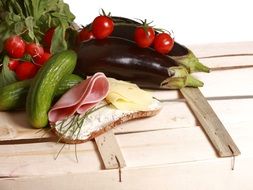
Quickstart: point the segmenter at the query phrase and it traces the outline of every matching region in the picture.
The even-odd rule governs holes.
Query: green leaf
[[[0,88],[4,86],[17,81],[15,77],[15,73],[9,69],[8,65],[9,61],[9,60],[8,56],[5,56],[3,60],[3,66],[2,70],[0,74]]]
[[[20,34],[24,32],[25,28],[25,23],[23,22],[17,22],[17,24],[16,22],[14,26],[16,26],[14,28],[15,34]]]
[[[26,18],[25,21],[26,26],[28,30],[28,35],[31,39],[32,41],[36,40],[34,32],[33,28],[34,30],[34,20],[32,16],[30,16]]]
[[[53,36],[51,45],[50,52],[53,54],[66,50],[67,50],[67,44],[65,38],[65,34],[66,28],[63,24],[57,27],[56,28]]]

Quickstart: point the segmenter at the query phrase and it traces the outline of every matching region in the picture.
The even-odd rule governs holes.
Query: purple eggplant
[[[101,40],[97,40],[93,39],[88,41],[84,41],[77,49],[78,58],[75,73],[82,75],[88,76],[98,72],[103,72],[107,76],[122,80],[130,81],[144,88],[159,89],[178,89],[186,86],[195,87],[203,86],[203,83],[190,75],[184,67],[177,65],[176,61],[164,55],[158,53],[150,48],[140,48],[132,41],[116,37],[111,37]]]
[[[204,65],[200,63],[196,56],[186,47],[176,42],[175,41],[173,48],[167,55],[168,56],[176,61],[178,65],[182,65],[187,68],[190,73],[195,72],[200,72],[198,71],[205,72],[209,72],[209,68]],[[122,17],[113,17],[113,19],[116,24],[114,28],[114,30],[111,36],[124,38],[129,40],[134,41],[134,32],[136,28],[136,27],[140,25],[140,23],[130,19]]]

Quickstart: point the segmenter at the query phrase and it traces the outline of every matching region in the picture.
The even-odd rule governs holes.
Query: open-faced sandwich
[[[103,73],[97,73],[77,85],[64,94],[49,112],[48,116],[51,126],[62,142],[71,143],[80,143],[91,139],[103,133],[124,122],[135,119],[152,116],[157,114],[161,108],[161,105],[159,101],[153,98],[151,94],[141,89],[135,84],[106,77]]]

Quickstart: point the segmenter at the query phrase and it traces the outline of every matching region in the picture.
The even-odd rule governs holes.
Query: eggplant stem
[[[178,66],[176,67],[172,67],[168,68],[168,78],[161,82],[160,87],[166,89],[179,89],[185,87],[201,87],[203,86],[203,82],[200,81],[192,76],[188,73],[186,68],[182,66]],[[173,73],[173,76],[170,76],[170,73]]]
[[[188,75],[186,81],[186,87],[197,87],[195,88],[200,87],[201,87],[205,84],[203,82],[190,75]]]
[[[171,57],[176,60],[178,64],[183,66],[187,68],[190,73],[197,72],[208,72],[206,73],[210,72],[210,70],[207,66],[203,65],[193,53],[189,50],[188,56],[186,57],[182,56],[184,57],[178,56],[180,57],[174,56]]]

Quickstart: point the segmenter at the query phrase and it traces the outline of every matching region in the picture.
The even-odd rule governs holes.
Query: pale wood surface
[[[163,102],[163,108],[157,116],[140,120],[130,121],[128,123],[122,124],[113,130],[117,134],[122,133],[126,133],[142,131],[148,131],[157,130],[178,128],[193,127],[199,125],[189,108],[184,101],[177,102],[175,101],[170,102]],[[252,111],[244,111],[253,109],[253,98],[249,99],[238,99],[216,100],[210,100],[209,102],[212,107],[225,126],[235,127],[240,124],[248,125],[253,123]],[[6,140],[23,139],[33,139],[52,136],[51,132],[45,133],[42,131],[38,133],[38,129],[31,128],[27,125],[23,125],[17,122],[13,122],[13,121],[10,117],[8,121],[9,122],[5,121],[5,126],[0,122],[0,143]],[[27,123],[25,117],[24,113],[19,112],[17,113],[12,113],[14,118],[22,118],[24,124]],[[6,118],[6,113],[0,112],[0,118]],[[179,110],[181,111],[174,111]]]
[[[15,140],[39,139],[43,133],[36,133],[36,129],[31,129],[27,124],[24,113],[0,113],[0,152],[0,190],[6,190],[13,189],[17,190],[42,189],[59,189],[63,190],[72,189],[180,189],[240,189],[249,190],[253,189],[251,170],[253,169],[253,119],[252,115],[253,107],[253,68],[243,68],[220,71],[214,71],[209,74],[197,73],[197,77],[204,81],[205,85],[201,90],[204,95],[209,98],[209,103],[223,123],[241,151],[241,155],[235,158],[235,170],[231,170],[231,158],[218,158],[212,146],[188,107],[182,98],[178,91],[157,91],[153,93],[160,99],[167,100],[164,104],[164,109],[155,117],[131,122],[124,124],[115,129],[116,137],[126,162],[127,167],[122,169],[122,183],[119,183],[118,170],[103,170],[103,165],[94,141],[83,144],[77,145],[78,163],[76,163],[74,146],[65,146],[59,157],[54,161],[54,157],[63,145],[52,142],[46,142],[27,144],[17,144]],[[228,54],[251,54],[253,50],[253,42],[241,43],[219,44],[192,46],[194,53],[200,57],[214,56]],[[219,67],[228,67],[238,65],[251,65],[252,56],[247,55],[238,57],[232,56],[217,58],[206,58],[201,60],[212,68]],[[45,137],[45,141],[50,141],[50,132]],[[15,144],[7,145],[2,145],[6,142]]]
[[[249,41],[251,42],[242,42],[218,43],[203,44],[191,45],[187,46],[194,52],[197,57],[206,57],[213,56],[226,55],[230,55],[237,54],[235,55],[242,54],[253,54],[253,41]]]

